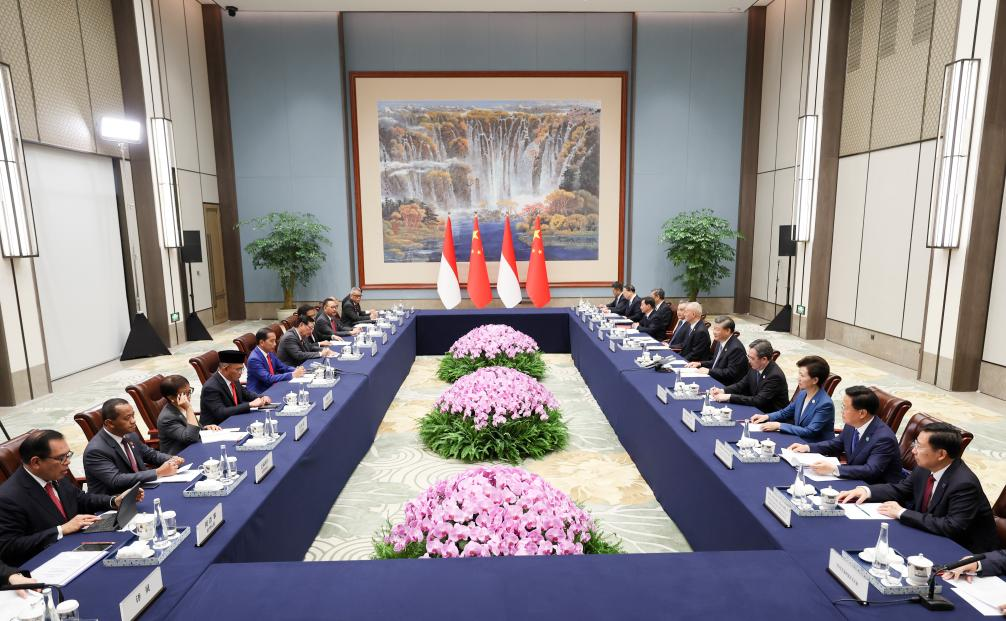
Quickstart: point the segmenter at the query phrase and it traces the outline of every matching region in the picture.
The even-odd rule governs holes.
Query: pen
[[[867,511],[860,505],[857,504],[856,506],[866,515],[871,518],[871,514]]]

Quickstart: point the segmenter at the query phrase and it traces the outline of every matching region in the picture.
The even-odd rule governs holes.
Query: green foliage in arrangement
[[[499,426],[488,425],[481,429],[476,429],[472,418],[435,409],[419,421],[419,435],[425,446],[442,457],[470,462],[503,461],[515,464],[526,458],[540,458],[549,453],[564,448],[568,442],[568,430],[559,410],[547,409],[548,419],[543,421],[536,415],[509,421]]]
[[[519,353],[513,358],[509,358],[504,354],[500,354],[492,358],[480,357],[471,357],[455,358],[449,354],[442,358],[437,373],[439,379],[446,382],[453,383],[462,377],[481,368],[496,366],[512,368],[522,372],[540,381],[546,374],[546,365],[539,351],[531,353]]]

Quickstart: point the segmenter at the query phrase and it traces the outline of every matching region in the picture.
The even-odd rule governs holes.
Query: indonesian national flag
[[[540,219],[536,217],[534,232],[532,241],[526,285],[529,297],[537,308],[547,304],[550,300],[549,282],[544,254],[544,247],[540,227]]]
[[[522,295],[516,265],[515,255],[511,233],[509,216],[506,216],[496,289],[500,299],[507,308],[511,308],[521,303]]]
[[[467,288],[469,297],[477,308],[481,308],[487,305],[492,297],[486,262],[477,217],[475,215],[473,226]]]
[[[460,287],[456,263],[451,223],[449,215],[446,221],[444,232],[444,238],[437,282],[437,292],[445,308],[451,309],[458,305],[461,299]]]

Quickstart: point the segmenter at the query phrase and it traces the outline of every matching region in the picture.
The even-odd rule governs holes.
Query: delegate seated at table
[[[621,314],[633,322],[639,322],[643,316],[641,308],[642,298],[637,295],[634,285],[630,284],[626,284],[622,294],[625,298],[626,302],[625,310]]]
[[[606,304],[598,305],[599,310],[606,310],[613,313],[621,315],[623,314],[627,306],[627,300],[622,294],[624,288],[622,282],[616,281],[611,283],[611,286],[613,297],[612,301]]]
[[[810,442],[817,442],[831,439],[834,435],[834,406],[830,397],[823,391],[822,386],[830,373],[830,367],[824,359],[818,356],[807,356],[797,361],[799,391],[794,401],[782,409],[768,414],[758,414],[751,417],[751,422],[761,424],[761,430],[767,432],[777,431],[798,436]]]
[[[680,348],[683,344],[690,331],[691,327],[686,317],[686,311],[689,300],[682,300],[677,304],[676,311],[677,321],[673,330],[671,339],[669,341],[669,345],[673,348]]]
[[[214,425],[200,426],[190,399],[192,391],[187,379],[180,375],[168,375],[161,381],[160,392],[167,402],[158,416],[157,423],[158,436],[161,452],[175,456],[190,444],[200,443],[200,430],[220,430],[220,426]]]
[[[765,339],[756,339],[749,344],[747,351],[747,361],[750,367],[745,376],[739,381],[723,388],[715,387],[710,390],[712,399],[718,402],[752,406],[762,411],[774,411],[784,408],[789,400],[788,384],[784,373],[772,359],[774,351],[772,344]]]
[[[845,426],[840,434],[828,440],[810,444],[793,443],[788,450],[800,453],[817,453],[833,457],[847,456],[847,463],[836,465],[824,460],[811,464],[810,468],[818,475],[827,475],[861,480],[867,483],[896,483],[904,478],[898,441],[893,431],[875,415],[880,406],[878,396],[871,390],[863,386],[853,386],[844,390],[842,415]]]
[[[644,316],[638,321],[640,322],[632,324],[641,332],[646,334],[659,341],[663,339],[665,335],[667,327],[666,314],[659,313],[656,309],[656,300],[649,296],[642,299],[640,308]]]
[[[80,531],[99,519],[94,513],[118,508],[124,495],[113,496],[83,492],[75,483],[66,478],[73,453],[61,433],[53,430],[39,430],[30,433],[24,440],[19,449],[22,465],[0,488],[0,560],[7,564],[20,565],[65,536]],[[138,489],[137,500],[143,500],[143,489]]]
[[[85,473],[89,492],[99,494],[115,494],[125,491],[138,482],[149,483],[162,476],[173,476],[185,461],[182,457],[174,456],[155,450],[144,443],[137,434],[134,408],[122,398],[113,398],[105,401],[101,409],[103,425],[86,446],[83,457]]]
[[[331,350],[322,348],[311,340],[313,336],[315,321],[307,316],[298,316],[293,327],[284,334],[280,340],[277,349],[277,356],[284,363],[291,366],[298,366],[312,359],[330,357],[335,355]]]
[[[733,384],[743,379],[746,375],[750,368],[747,358],[746,349],[736,336],[734,320],[728,316],[718,316],[712,325],[714,344],[712,352],[701,361],[688,362],[687,367],[694,368],[703,373],[724,384]]]
[[[334,297],[328,297],[321,302],[322,313],[316,317],[313,332],[317,342],[327,341],[331,344],[336,341],[343,341],[345,336],[354,336],[363,330],[363,325],[353,326],[343,321],[338,312],[339,302]]]
[[[270,397],[258,395],[247,390],[239,381],[244,365],[244,354],[236,350],[224,350],[219,353],[220,362],[217,373],[214,374],[204,383],[200,398],[200,415],[199,420],[202,425],[219,425],[232,416],[250,412],[254,408],[271,403]]]
[[[908,526],[949,538],[974,553],[987,552],[999,548],[992,510],[978,479],[961,458],[963,444],[960,430],[952,425],[940,422],[925,424],[912,448],[917,466],[908,477],[899,482],[861,486],[841,493],[838,498],[839,502],[881,502],[879,512]]]
[[[350,292],[342,301],[342,314],[343,322],[350,325],[355,326],[360,323],[365,323],[375,321],[378,317],[377,311],[373,309],[369,310],[363,310],[360,304],[362,297],[362,289],[358,287],[353,287]]]
[[[263,393],[276,383],[304,375],[304,368],[300,366],[289,366],[280,360],[275,353],[277,346],[276,334],[268,328],[262,328],[257,331],[256,336],[257,345],[248,356],[246,364],[247,370],[247,389],[255,394]]]

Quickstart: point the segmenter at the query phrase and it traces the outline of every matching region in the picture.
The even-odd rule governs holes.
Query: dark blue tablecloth
[[[743,553],[651,554],[604,556],[384,561],[357,561],[281,564],[216,565],[206,572],[172,615],[179,619],[243,620],[268,618],[289,620],[326,619],[365,620],[373,619],[452,620],[582,620],[739,619],[775,621],[811,616],[817,621],[841,618],[813,583],[781,552],[747,552]],[[776,587],[767,586],[758,576],[770,576]]]
[[[534,338],[543,353],[568,353],[570,349],[568,323],[569,311],[561,308],[543,308],[495,309],[473,310],[421,310],[416,313],[417,330],[415,355],[443,355],[458,338],[478,326],[491,323],[506,324]]]

